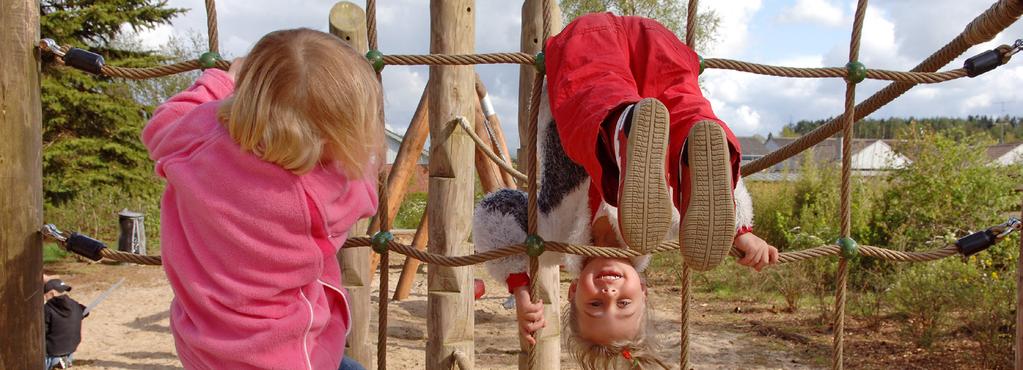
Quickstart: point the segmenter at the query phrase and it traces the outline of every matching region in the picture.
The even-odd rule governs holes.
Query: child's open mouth
[[[622,279],[623,275],[620,273],[612,271],[602,271],[595,276],[594,280],[612,281]]]

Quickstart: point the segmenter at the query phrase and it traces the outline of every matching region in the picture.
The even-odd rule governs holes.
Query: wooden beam
[[[36,46],[39,41],[39,2],[35,0],[1,0],[0,10],[0,65],[4,69],[0,73],[0,136],[5,140],[0,146],[0,215],[0,271],[0,326],[0,333],[4,333],[3,345],[0,345],[0,369],[39,369],[43,368],[44,350],[42,272],[42,246],[39,231],[42,225],[42,197],[40,67]]]
[[[560,255],[556,253],[544,253],[540,258],[540,266],[535,278],[539,279],[540,299],[545,303],[544,312],[547,325],[540,333],[536,349],[536,369],[560,369],[560,333],[561,329],[559,272]],[[542,1],[551,1],[551,31],[553,35],[561,30],[561,14],[556,2],[552,0],[526,0],[523,5],[522,16],[521,51],[532,54],[538,53],[542,46],[543,30]],[[521,66],[520,71],[519,118],[518,122],[520,139],[519,162],[521,168],[526,168],[532,148],[522,148],[528,141],[528,113],[532,83],[535,72],[532,66]],[[527,369],[527,354],[520,351],[519,362],[519,369]],[[527,349],[526,343],[520,343],[522,349]]]
[[[422,95],[416,110],[410,122],[389,173],[386,189],[389,197],[388,212],[389,217],[393,219],[397,214],[403,201],[410,183],[410,179],[413,174],[418,172],[416,168],[430,131],[429,120],[429,82]],[[374,219],[367,234],[372,234],[379,230],[380,220]]]
[[[402,271],[395,289],[393,299],[399,301],[408,298],[413,284],[415,280],[418,268],[422,262],[410,256],[406,256]],[[422,216],[419,227],[413,237],[412,246],[418,250],[426,250],[427,243],[429,239],[428,228],[428,208]]]
[[[510,154],[501,123],[500,119],[495,109],[493,109],[492,103],[485,86],[477,73],[475,84],[477,95],[479,99],[483,114],[489,123],[492,131],[496,140],[496,145],[494,149],[507,163],[512,164]],[[504,184],[504,188],[517,189],[517,183],[512,175],[502,170],[498,169]]]
[[[338,252],[337,257],[342,269],[342,284],[348,291],[352,327],[348,337],[346,354],[370,370],[375,369],[374,348],[371,342],[370,329],[370,321],[372,310],[370,300],[372,271],[369,267],[371,248],[346,248]],[[357,5],[347,1],[340,1],[332,7],[329,14],[329,32],[345,41],[361,54],[365,54],[368,48],[366,19],[364,10]],[[350,236],[359,236],[368,224],[368,220],[364,220],[353,227]]]
[[[465,131],[448,123],[460,116],[471,120],[474,113],[473,66],[430,66],[429,100],[431,146],[428,209],[430,239],[428,245],[429,252],[451,256],[472,254],[473,248],[468,242],[474,198],[473,143]],[[449,267],[428,265],[428,315],[425,369],[450,369],[454,362],[453,352],[460,351],[467,357],[466,362],[470,369],[475,367],[473,279],[471,266]],[[471,0],[431,0],[431,53],[452,54],[469,54],[474,52],[475,24],[475,2]]]

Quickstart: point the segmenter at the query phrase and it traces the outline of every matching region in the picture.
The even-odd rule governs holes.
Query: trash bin
[[[118,242],[118,250],[136,254],[146,255],[146,238],[143,214],[124,209],[119,214],[120,235]]]

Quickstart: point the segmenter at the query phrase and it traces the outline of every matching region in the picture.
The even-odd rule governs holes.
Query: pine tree
[[[73,200],[81,191],[92,188],[112,187],[128,195],[157,195],[161,185],[152,175],[152,164],[139,139],[141,129],[153,107],[137,103],[130,82],[98,76],[44,62],[42,82],[44,195],[47,203],[53,205]],[[127,67],[150,66],[165,59],[150,52],[125,47],[117,42],[124,36],[121,29],[130,28],[137,31],[168,23],[184,9],[167,8],[166,0],[43,0],[40,5],[40,24],[42,37],[51,38],[62,44],[82,48],[102,55],[109,65]]]

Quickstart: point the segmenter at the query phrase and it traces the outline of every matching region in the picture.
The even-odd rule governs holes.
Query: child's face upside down
[[[574,300],[580,336],[592,342],[604,345],[623,340],[633,339],[640,331],[647,298],[646,289],[632,264],[626,259],[598,258],[588,259],[578,278],[570,287],[570,299]]]

